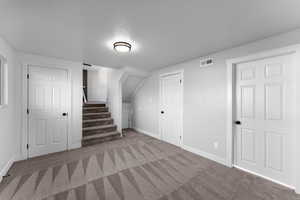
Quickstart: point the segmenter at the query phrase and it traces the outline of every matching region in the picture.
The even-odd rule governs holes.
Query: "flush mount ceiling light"
[[[115,51],[123,53],[130,52],[131,50],[131,44],[127,43],[128,42],[118,41],[120,42],[115,42],[113,45],[113,46],[115,50]]]

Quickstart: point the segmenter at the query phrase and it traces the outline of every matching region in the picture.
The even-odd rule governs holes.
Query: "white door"
[[[292,139],[294,131],[295,107],[295,84],[293,59],[292,55],[285,55],[239,64],[236,67],[236,120],[242,123],[235,126],[236,130],[235,143],[236,147],[235,156],[235,162],[237,166],[284,184],[293,185],[291,176],[292,168]]]
[[[33,157],[50,153],[66,150],[67,146],[68,118],[67,114],[68,112],[69,95],[68,86],[68,75],[66,70],[35,66],[28,66],[28,72],[29,76],[28,83],[28,107],[29,111],[28,118],[29,149],[28,151],[29,157]]]
[[[162,139],[165,141],[175,145],[180,145],[182,125],[182,73],[180,72],[178,73],[170,74],[161,76],[160,82],[160,86],[161,92],[160,90],[161,99],[160,128]]]

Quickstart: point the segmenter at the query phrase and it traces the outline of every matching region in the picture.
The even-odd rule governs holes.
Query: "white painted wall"
[[[70,117],[70,124],[69,129],[70,129],[68,137],[68,148],[71,149],[81,147],[82,131],[82,90],[83,92],[82,85],[82,64],[78,62],[73,62],[54,58],[35,55],[19,53],[19,57],[25,70],[24,66],[29,64],[34,65],[67,69],[71,77],[71,101],[69,117]],[[23,158],[26,158],[26,128],[26,124],[23,120],[22,127],[22,148],[21,146]],[[23,109],[23,117],[26,116],[25,109]],[[23,99],[25,98],[26,92],[23,92]],[[24,85],[27,84],[23,84],[23,91],[24,91]]]
[[[20,156],[20,125],[21,117],[20,119],[21,96],[20,88],[21,82],[21,66],[16,54],[15,50],[4,40],[0,37],[0,54],[6,58],[8,66],[7,68],[8,72],[8,105],[0,108],[0,180],[1,182],[2,176],[6,174],[13,161],[18,160]]]
[[[133,125],[132,120],[133,112],[131,103],[132,101],[132,97],[137,89],[137,88],[145,78],[148,73],[148,72],[140,70],[129,68],[123,68],[124,74],[122,78],[122,125],[122,129],[128,128],[132,128]]]
[[[158,76],[155,74],[145,79],[138,87],[138,89],[135,94],[132,98],[133,120],[133,128],[137,130],[148,134],[155,137],[159,137],[158,128],[158,121],[159,105],[158,100],[159,96],[158,91],[159,85]]]
[[[139,84],[139,83],[145,78],[141,76],[129,75],[128,75],[126,79],[122,85],[122,98],[123,102],[131,102],[131,98],[136,88]]]
[[[124,72],[123,70],[113,69],[109,69],[108,72],[108,83],[107,100],[107,104],[111,113],[112,119],[113,117],[115,124],[117,125],[117,129],[121,134],[122,130],[122,90],[121,81],[123,74],[124,76]]]
[[[92,70],[88,70],[88,100],[91,101],[97,101],[106,102],[107,100],[107,81],[108,69],[103,67],[97,67],[97,68]]]
[[[300,43],[300,28],[293,31],[258,41],[234,48],[215,53],[207,56],[214,58],[214,64],[206,68],[199,68],[199,62],[200,58],[184,62],[176,65],[170,66],[154,72],[147,79],[136,94],[133,102],[134,116],[134,127],[139,130],[154,136],[158,136],[159,94],[159,74],[169,72],[180,69],[184,69],[184,80],[183,141],[184,146],[205,156],[225,164],[226,154],[226,61],[227,59],[244,56],[258,52]],[[214,142],[218,143],[218,149],[214,149]]]
[[[132,112],[131,103],[125,102],[123,102],[122,107],[122,127],[123,129],[127,128],[131,128],[132,126]]]
[[[123,67],[125,68],[117,69],[107,68],[107,104],[111,113],[111,115],[114,120],[114,121],[117,126],[117,129],[121,134],[122,130],[122,98],[122,87],[126,81],[128,77],[133,76],[145,77],[148,73],[140,70],[135,69],[128,67]]]

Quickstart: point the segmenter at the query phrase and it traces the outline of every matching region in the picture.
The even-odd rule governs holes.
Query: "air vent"
[[[205,67],[209,66],[213,64],[213,59],[211,58],[205,58],[207,59],[200,60],[200,67]]]

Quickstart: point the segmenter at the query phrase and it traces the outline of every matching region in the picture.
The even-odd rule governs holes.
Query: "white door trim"
[[[283,55],[294,55],[295,60],[293,61],[296,66],[296,73],[300,75],[300,45],[295,45],[286,47],[258,53],[253,55],[226,60],[227,66],[227,112],[227,120],[226,125],[227,123],[226,138],[226,163],[228,167],[233,167],[234,165],[233,155],[234,151],[233,146],[233,136],[234,128],[233,124],[235,109],[234,105],[235,103],[234,101],[235,97],[233,97],[235,89],[234,90],[235,82],[235,78],[234,74],[235,70],[235,66],[240,63],[252,61],[259,59],[267,58],[272,57]],[[300,147],[296,141],[300,141],[300,134],[293,134],[294,141],[293,148],[294,155],[292,155],[294,164],[293,167],[294,187],[296,192],[300,193],[300,170],[295,170],[300,168],[300,159],[296,159],[296,155],[300,153]],[[296,117],[297,121],[300,120],[300,77],[296,81],[297,86],[296,93],[297,102],[296,109]],[[300,123],[297,123],[296,128],[296,132],[300,133]]]
[[[160,74],[159,77],[159,102],[158,117],[159,121],[158,125],[159,131],[159,139],[164,141],[167,142],[169,142],[164,140],[163,140],[161,128],[161,115],[162,99],[162,77],[176,74],[180,74],[181,80],[181,92],[180,90],[181,96],[180,111],[181,115],[180,126],[180,134],[181,140],[180,138],[179,146],[182,147],[183,145],[183,103],[184,85],[184,69],[182,69],[180,70],[174,71]]]
[[[67,138],[67,150],[70,150],[71,146],[71,133],[70,129],[71,123],[71,115],[72,117],[71,108],[71,104],[72,104],[71,100],[72,96],[71,83],[71,74],[69,69],[65,67],[59,67],[50,65],[50,66],[46,65],[32,64],[25,64],[23,65],[22,74],[22,87],[23,85],[22,92],[22,122],[21,143],[21,157],[16,160],[21,160],[28,159],[29,157],[29,152],[27,148],[27,144],[29,143],[28,120],[27,110],[28,106],[28,81],[27,77],[29,65],[30,66],[46,67],[48,68],[65,70],[67,72],[68,84],[68,95],[67,93],[69,103],[67,109],[68,114],[68,118],[67,123],[68,123]]]

